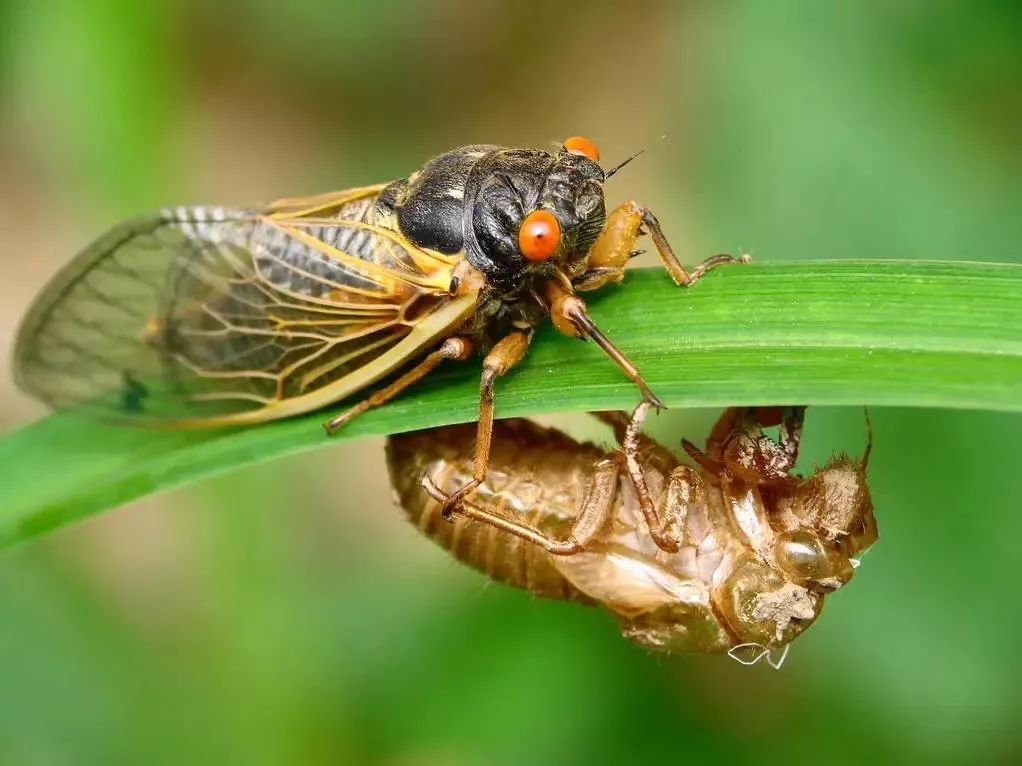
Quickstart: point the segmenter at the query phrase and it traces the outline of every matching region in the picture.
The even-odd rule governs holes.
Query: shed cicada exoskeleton
[[[473,483],[472,428],[461,425],[390,436],[386,454],[396,499],[419,529],[463,561],[496,579],[545,597],[601,605],[617,616],[626,637],[650,649],[668,652],[725,652],[746,663],[764,659],[777,666],[789,643],[817,619],[826,595],[850,581],[860,557],[877,539],[877,527],[866,476],[870,446],[860,461],[839,455],[807,479],[794,476],[804,408],[731,408],[723,414],[708,439],[705,451],[682,442],[698,468],[682,464],[665,448],[639,432],[650,404],[642,403],[632,419],[618,412],[598,415],[615,429],[621,449],[612,454],[523,419],[497,422],[488,478],[457,504],[453,524],[438,521],[447,499]],[[764,432],[765,426],[778,427],[776,438]]]
[[[680,265],[652,212],[631,201],[606,215],[603,184],[618,168],[605,172],[592,142],[575,136],[554,152],[474,144],[440,155],[408,177],[392,183],[302,198],[281,199],[264,207],[238,209],[210,206],[173,207],[114,228],[82,253],[54,278],[26,315],[16,344],[15,375],[22,388],[54,406],[85,405],[136,423],[188,427],[248,424],[305,413],[348,397],[393,374],[391,382],[325,425],[332,432],[359,414],[389,400],[443,362],[484,354],[473,483],[484,479],[492,434],[494,382],[524,357],[536,326],[549,314],[560,332],[594,341],[626,372],[649,402],[658,403],[633,364],[596,327],[577,293],[620,281],[637,237],[646,229],[673,280],[689,286],[711,268],[735,259],[715,255],[690,271]]]

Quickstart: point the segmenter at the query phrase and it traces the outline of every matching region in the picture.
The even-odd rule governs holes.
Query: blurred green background
[[[0,764],[424,764],[800,762],[1022,762],[1019,557],[1022,418],[988,413],[878,410],[872,478],[882,538],[848,589],[831,597],[821,621],[796,643],[782,673],[711,657],[653,658],[623,642],[607,615],[487,584],[417,535],[390,503],[380,439],[349,443],[145,500],[0,555]],[[7,364],[17,319],[48,275],[107,225],[149,209],[184,201],[241,203],[379,181],[407,174],[430,155],[471,141],[540,146],[576,132],[593,137],[611,164],[644,144],[652,150],[608,184],[610,202],[636,197],[657,210],[675,246],[690,262],[714,252],[748,250],[761,259],[881,257],[1022,260],[1022,7],[1018,3],[896,2],[875,5],[802,2],[701,3],[294,1],[247,0],[217,6],[191,1],[0,1],[0,317],[3,349],[0,420],[6,430],[43,413],[12,388]],[[810,412],[806,463],[823,461],[834,449],[862,450],[862,411],[821,409]],[[673,412],[660,417],[653,430],[668,441],[702,438],[715,412]],[[583,419],[562,416],[564,427],[594,431]]]

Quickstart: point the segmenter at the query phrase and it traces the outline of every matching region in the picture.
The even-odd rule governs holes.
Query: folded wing
[[[417,248],[395,232],[373,222],[372,203],[381,186],[307,198],[283,200],[261,210],[235,210],[218,207],[178,207],[120,225],[85,250],[49,285],[25,318],[16,346],[15,375],[22,388],[55,407],[87,406],[115,416],[143,422],[200,425],[256,421],[313,409],[362,388],[408,360],[427,340],[445,333],[468,313],[469,301],[446,296],[455,259]]]

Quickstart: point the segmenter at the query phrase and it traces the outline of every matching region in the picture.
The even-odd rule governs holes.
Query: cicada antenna
[[[649,147],[643,147],[606,172],[605,176],[605,180],[608,179],[639,156],[647,151]],[[667,138],[666,133],[658,138],[656,143],[661,143]]]
[[[605,180],[608,179],[639,156],[647,151],[647,147],[643,147],[643,148],[634,153],[605,173]]]

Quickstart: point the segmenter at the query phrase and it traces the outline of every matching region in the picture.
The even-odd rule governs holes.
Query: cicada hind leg
[[[333,434],[356,417],[370,410],[385,404],[429,374],[444,361],[464,361],[471,357],[475,348],[472,339],[456,336],[445,340],[438,349],[427,355],[420,363],[385,387],[377,391],[339,415],[325,423],[324,428],[328,434]]]

